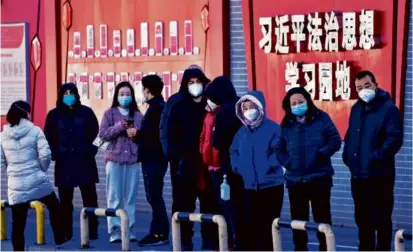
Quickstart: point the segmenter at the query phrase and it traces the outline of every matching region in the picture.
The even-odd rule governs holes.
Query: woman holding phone
[[[140,166],[138,162],[138,145],[133,141],[139,133],[143,116],[138,109],[132,85],[128,82],[121,82],[116,87],[111,108],[108,109],[104,114],[99,135],[102,141],[110,142],[105,152],[106,174],[107,208],[123,208],[128,212],[130,231],[130,241],[137,241],[132,231],[135,221],[135,210],[139,178],[139,172]],[[110,243],[121,242],[120,217],[108,217],[108,232],[110,235]]]

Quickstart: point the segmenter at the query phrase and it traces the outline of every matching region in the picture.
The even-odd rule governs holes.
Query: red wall
[[[349,0],[345,1],[331,0],[324,0],[302,1],[298,4],[291,4],[291,0],[278,0],[274,1],[258,0],[243,0],[243,18],[249,88],[260,90],[264,92],[268,101],[267,110],[271,118],[279,123],[284,115],[281,105],[281,101],[286,94],[285,87],[287,83],[285,79],[286,62],[318,63],[323,62],[333,62],[333,83],[335,82],[334,74],[336,61],[343,62],[345,59],[350,67],[350,75],[351,99],[347,101],[336,99],[332,101],[316,101],[317,106],[329,113],[334,121],[343,137],[348,124],[348,118],[352,106],[357,99],[357,95],[354,85],[354,74],[361,70],[371,70],[375,75],[380,87],[389,92],[396,101],[399,108],[403,87],[403,82],[400,74],[403,68],[403,54],[405,50],[404,42],[405,12],[406,0],[400,0],[391,1],[385,0]],[[324,13],[333,11],[337,13],[346,12],[357,12],[356,34],[359,34],[358,16],[363,9],[368,10],[374,10],[375,14],[374,18],[376,45],[370,50],[363,50],[358,47],[352,51],[343,51],[340,40],[339,52],[325,52],[323,43],[323,52],[309,52],[302,49],[307,46],[308,38],[308,31],[305,43],[301,44],[302,53],[297,53],[291,40],[292,29],[291,24],[291,15],[298,14],[305,14],[307,26],[307,15],[318,11],[323,25],[325,24]],[[288,40],[290,47],[290,54],[278,54],[274,52],[265,55],[264,50],[259,48],[259,41],[263,38],[259,21],[260,17],[273,17],[277,16],[288,15],[289,19],[288,25],[290,29]],[[318,100],[319,89],[318,72],[319,65],[316,64],[316,99]],[[302,69],[300,69],[300,78],[299,82],[303,87],[306,83],[303,79]],[[340,17],[338,21],[340,26],[339,39],[342,35],[342,23]],[[275,44],[275,32],[273,31],[273,44]],[[333,96],[334,97],[335,84],[333,84]],[[274,31],[275,25],[274,21],[272,28]],[[324,44],[324,35],[321,40]]]
[[[39,38],[43,46],[45,46],[45,21],[43,13],[44,13],[44,0],[3,0],[1,6],[1,22],[25,22],[29,24],[29,41],[35,36],[38,21],[37,16],[38,4],[41,4],[39,26]],[[43,127],[46,114],[46,92],[41,92],[37,91],[35,95],[34,100],[36,104],[34,114],[32,116],[36,125]],[[46,69],[43,63],[37,74],[37,90],[46,90]],[[30,71],[30,97],[33,97],[34,71],[30,65],[29,73]],[[1,118],[1,126],[7,123],[3,115]],[[45,50],[42,50],[42,59],[45,59]],[[30,101],[33,106],[32,101]]]
[[[61,81],[69,81],[67,77],[69,73],[78,76],[85,72],[90,76],[100,72],[104,77],[110,72],[117,74],[125,71],[130,75],[136,72],[148,73],[153,72],[161,73],[166,71],[175,74],[186,69],[189,65],[194,64],[200,65],[211,79],[219,75],[228,74],[229,61],[226,55],[229,51],[226,47],[229,35],[225,30],[228,25],[225,19],[228,10],[224,0],[144,0],[140,1],[130,0],[120,0],[116,1],[108,0],[70,0],[71,10],[71,26],[67,32],[64,22],[59,22],[60,30],[60,45],[59,60],[61,64]],[[113,30],[121,30],[121,39],[122,49],[127,48],[126,34],[128,29],[135,29],[135,48],[141,48],[140,35],[140,22],[149,22],[149,48],[155,48],[154,31],[154,22],[161,21],[164,25],[164,48],[170,48],[169,35],[169,21],[178,21],[179,47],[184,47],[184,20],[191,20],[193,32],[193,46],[200,48],[200,53],[196,55],[180,55],[174,56],[168,55],[158,56],[79,58],[68,57],[68,51],[73,51],[73,32],[80,32],[81,50],[86,50],[86,25],[94,25],[94,49],[99,49],[100,43],[99,28],[100,24],[106,24],[108,28],[108,49],[113,49]],[[88,83],[89,97],[81,100],[83,104],[91,106],[99,119],[110,105],[113,99],[108,95],[108,84],[106,80],[102,80],[103,97],[94,97],[94,84],[91,79]],[[209,29],[205,32],[202,26],[201,11],[206,4],[209,8]],[[179,80],[171,82],[172,93],[177,93]],[[65,4],[67,0],[59,0],[60,9]],[[64,15],[62,10],[62,19]]]

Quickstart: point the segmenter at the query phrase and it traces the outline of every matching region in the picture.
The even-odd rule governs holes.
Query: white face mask
[[[189,93],[195,98],[197,98],[202,94],[203,90],[203,85],[199,83],[193,83],[195,84],[191,84],[188,89]]]
[[[255,121],[258,117],[259,114],[257,109],[250,109],[248,110],[243,113],[244,117],[250,121]]]
[[[207,103],[211,110],[214,111],[217,107],[217,105],[208,99],[207,98]]]
[[[367,103],[369,103],[374,98],[376,93],[375,94],[375,90],[371,89],[365,89],[367,88],[363,89],[358,93],[358,94],[361,100],[362,100]]]

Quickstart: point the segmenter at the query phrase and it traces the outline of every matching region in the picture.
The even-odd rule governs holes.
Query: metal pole
[[[172,231],[173,247],[173,251],[181,251],[181,238],[180,225],[180,221],[178,220],[178,216],[179,212],[175,212],[173,215],[172,222]]]
[[[5,200],[1,200],[0,202],[1,220],[1,240],[5,240],[7,239],[6,234],[6,215],[5,208],[6,202]]]
[[[219,234],[219,247],[220,251],[228,251],[228,240],[227,225],[224,217],[220,215],[214,215],[213,218],[214,223],[218,224]]]
[[[126,211],[122,209],[114,209],[92,208],[83,208],[80,215],[81,240],[81,248],[89,248],[89,228],[88,215],[99,216],[109,216],[116,217],[114,216],[120,217],[121,221],[121,228],[122,250],[127,252],[129,249],[129,219]]]
[[[395,246],[395,251],[405,251],[405,245],[404,241],[403,232],[406,230],[401,229],[397,231],[395,235],[395,242],[394,240]]]
[[[333,231],[332,230],[330,225],[328,224],[319,224],[318,227],[319,232],[323,233],[324,234],[326,239],[327,251],[336,251],[335,236]]]
[[[278,225],[279,218],[277,218],[273,221],[272,226],[272,231],[273,243],[273,247],[274,251],[282,251],[282,240],[281,231]]]
[[[281,236],[280,227],[290,228],[294,230],[300,230],[308,232],[310,230],[314,231],[318,231],[324,234],[326,238],[327,251],[336,251],[335,237],[334,233],[330,225],[322,223],[320,224],[297,220],[287,221],[283,221],[280,224],[280,219],[276,218],[273,222],[272,227],[273,243],[274,251],[282,251],[282,243]]]
[[[118,209],[117,211],[116,209],[116,215],[120,217],[121,221],[121,230],[122,246],[122,250],[124,251],[128,251],[129,249],[129,221],[127,213],[123,210],[122,209]]]
[[[34,209],[35,209],[36,215],[36,221],[37,239],[37,243],[38,245],[42,245],[45,244],[44,221],[44,205],[39,201],[33,201],[31,202],[30,203],[30,207]]]
[[[80,215],[80,220],[81,238],[81,248],[89,248],[89,228],[88,217],[85,213],[85,208],[82,208]]]

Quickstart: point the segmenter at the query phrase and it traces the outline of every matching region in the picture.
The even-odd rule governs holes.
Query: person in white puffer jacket
[[[51,152],[47,141],[41,129],[29,121],[29,117],[31,109],[29,104],[23,101],[16,101],[11,106],[7,114],[7,119],[8,123],[1,134],[1,171],[7,173],[8,181],[8,199],[12,212],[12,242],[14,251],[22,251],[25,249],[24,232],[28,210],[30,206],[30,202],[37,199],[47,206],[49,212],[51,225],[53,229],[55,242],[58,245],[64,243],[66,239],[61,228],[60,204],[47,174],[47,170],[51,161]]]

